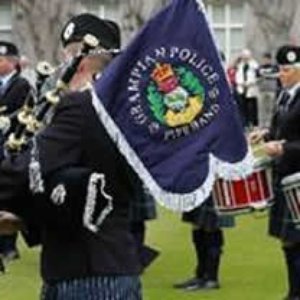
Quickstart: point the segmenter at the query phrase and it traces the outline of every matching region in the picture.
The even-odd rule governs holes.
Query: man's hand
[[[22,220],[19,217],[12,213],[5,211],[0,211],[0,234],[3,235],[9,235],[14,233],[23,228]]]
[[[269,133],[268,129],[257,129],[249,133],[248,138],[248,140],[250,144],[256,144],[262,142],[264,137]]]
[[[264,149],[267,155],[271,156],[272,157],[277,157],[283,155],[284,152],[283,145],[285,141],[283,140],[279,141],[271,141],[264,144]]]

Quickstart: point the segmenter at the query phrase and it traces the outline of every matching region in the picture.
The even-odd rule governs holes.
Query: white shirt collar
[[[17,72],[18,71],[13,70],[15,71],[13,71],[10,73],[2,77],[0,77],[0,79],[2,83],[2,87],[5,87],[6,85],[9,81]]]
[[[287,90],[287,91],[291,97],[292,98],[294,97],[297,91],[300,87],[300,82],[298,83],[297,83],[288,89]]]

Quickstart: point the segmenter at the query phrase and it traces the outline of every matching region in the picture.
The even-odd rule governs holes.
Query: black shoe
[[[205,282],[203,286],[203,289],[208,289],[206,290],[215,289],[219,289],[220,287],[220,285],[218,281],[212,280],[209,280],[205,281]]]
[[[174,284],[173,287],[177,289],[187,289],[204,284],[204,280],[201,278],[192,278],[183,282]]]
[[[220,287],[219,283],[217,281],[209,280],[203,280],[200,282],[196,283],[193,285],[187,286],[189,287],[184,288],[185,291],[189,291],[206,290],[210,290],[219,289]]]
[[[4,260],[8,262],[14,260],[16,260],[20,258],[20,255],[18,250],[12,250],[10,251],[6,253],[5,252],[4,259]]]

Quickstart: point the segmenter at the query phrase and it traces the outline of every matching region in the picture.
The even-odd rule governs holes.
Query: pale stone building
[[[271,52],[273,55],[278,47],[284,43],[300,43],[300,29],[298,22],[300,15],[300,1],[296,0],[280,0],[276,1],[270,0],[203,0],[207,9],[207,15],[215,34],[217,46],[224,52],[228,63],[232,62],[242,49],[249,48],[253,53],[255,58],[259,61],[264,52]],[[123,38],[125,35],[126,25],[124,25],[124,10],[129,0],[82,0],[77,11],[88,11],[105,18],[109,18],[117,21],[122,25],[123,31]],[[0,0],[0,39],[12,40],[18,44],[22,43],[16,36],[13,31],[13,5],[17,5],[18,1]],[[142,18],[138,19],[140,23],[145,20],[167,0],[140,0],[145,2],[143,6]],[[133,20],[133,26],[129,23],[129,28],[137,28],[136,24],[137,20]],[[125,43],[129,40],[130,35],[128,38],[124,38]],[[139,3],[139,0],[135,0],[135,3]]]
[[[279,11],[280,6],[276,11],[275,2],[271,0],[263,1],[258,1],[263,9],[263,2],[269,2],[269,7],[268,11],[272,12],[272,5],[277,14],[273,17],[278,21],[271,25],[268,14],[264,14],[251,4],[256,0],[204,0],[207,8],[208,17],[214,29],[218,45],[223,51],[229,60],[233,58],[240,50],[246,47],[251,49],[258,58],[264,51],[274,51],[274,48],[285,42],[298,42],[300,34],[300,30],[297,22],[293,22],[290,18],[297,18],[300,13],[298,2],[294,0],[284,0],[276,1],[276,3],[280,2],[285,3],[285,10]],[[84,0],[79,10],[82,11],[90,11],[102,17],[110,18],[120,22],[122,18],[122,10],[127,1],[115,0]],[[12,5],[18,1],[0,0],[0,38],[9,40],[13,39],[12,30]],[[149,10],[155,9],[154,4],[149,6]],[[151,3],[157,3],[157,0],[152,0]],[[150,15],[150,11],[144,12]],[[159,2],[167,2],[163,0]],[[269,19],[268,22],[264,19]]]

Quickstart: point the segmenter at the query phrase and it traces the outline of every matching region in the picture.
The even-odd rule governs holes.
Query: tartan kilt
[[[44,283],[41,294],[41,300],[142,300],[141,284],[138,276],[105,276],[101,277],[95,277],[60,281],[56,283]]]
[[[235,220],[233,216],[227,216],[218,215],[216,211],[213,206],[213,202],[212,197],[209,197],[202,205],[196,208],[189,212],[183,213],[182,218],[183,222],[188,222],[198,227],[208,231],[212,231],[217,230],[221,228],[230,228],[235,226]]]
[[[280,184],[276,184],[274,187],[274,193],[275,197],[274,199],[274,203],[271,207],[269,215],[269,234],[285,242],[289,242],[296,243],[300,242],[300,223],[296,223],[292,222],[290,212],[288,208],[286,200]]]

